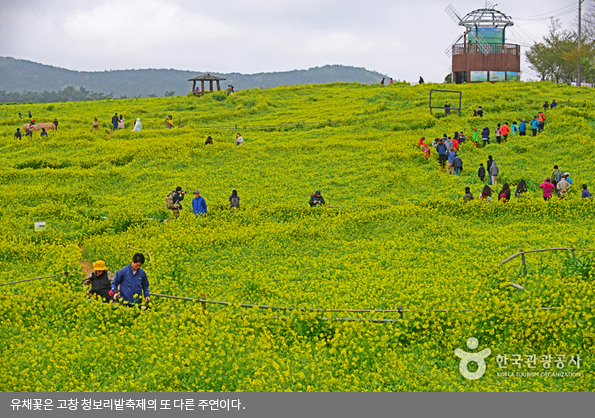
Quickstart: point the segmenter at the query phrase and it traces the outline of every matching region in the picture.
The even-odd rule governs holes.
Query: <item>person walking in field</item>
[[[544,127],[546,118],[544,112],[539,112],[537,116],[538,122],[539,122],[538,127],[538,132],[540,133],[544,131]]]
[[[135,125],[132,131],[130,132],[140,132],[142,128],[142,125],[140,121],[140,118],[137,118],[135,124]]]
[[[83,282],[82,281],[83,286],[87,286],[91,285],[91,289],[88,293],[89,297],[96,295],[101,298],[107,303],[114,300],[110,294],[111,284],[115,277],[113,273],[108,270],[104,261],[98,260],[93,263],[93,272],[87,276]]]
[[[501,124],[497,124],[497,127],[495,129],[495,134],[497,143],[500,144],[501,142]]]
[[[510,187],[508,183],[504,183],[502,188],[500,192],[499,191],[498,200],[501,201],[507,202],[510,200],[511,194]]]
[[[116,112],[114,116],[112,118],[112,131],[115,131],[117,129],[119,121],[119,118],[117,112]]]
[[[541,183],[539,187],[543,190],[543,194],[542,195],[544,200],[547,201],[551,199],[553,193],[552,193],[555,188],[553,184],[551,183],[550,178],[551,177],[547,177],[543,183]]]
[[[499,167],[498,167],[496,162],[494,161],[493,161],[490,167],[489,171],[491,178],[492,182],[490,183],[493,185],[497,185],[497,179],[499,172]]]
[[[240,199],[237,193],[237,190],[233,190],[231,195],[229,199],[230,205],[230,209],[236,208],[239,209],[240,207],[239,205]]]
[[[501,133],[503,141],[506,142],[507,140],[508,134],[510,133],[510,129],[506,121],[501,128]]]
[[[421,77],[423,76],[420,76],[418,82],[418,84],[424,84],[425,82],[423,78]]]
[[[465,194],[463,197],[463,201],[465,201],[466,202],[474,199],[473,195],[470,190],[470,187],[465,187]]]
[[[17,129],[14,135],[15,138],[20,140],[21,138],[22,140],[22,134],[21,136],[20,128],[17,128]]]
[[[562,177],[562,172],[556,164],[554,167],[554,171],[553,171],[551,176],[551,181],[554,186],[555,187]]]
[[[482,190],[480,194],[480,199],[483,200],[491,200],[492,198],[492,192],[491,188],[487,185],[485,185]]]
[[[587,188],[587,184],[583,184],[582,187],[582,197],[583,199],[587,198],[591,198],[592,196],[590,192]]]
[[[492,182],[492,181],[490,173],[490,169],[494,161],[491,155],[489,155],[488,158],[486,165],[486,167],[488,175],[488,181],[491,186]]]
[[[518,184],[515,192],[515,196],[517,199],[521,197],[522,195],[523,194],[527,192],[527,185],[524,179],[521,179]]]
[[[42,130],[40,134],[41,137],[45,137],[43,136],[47,137],[47,133],[45,129],[46,128],[42,128]]]
[[[448,161],[447,174],[454,174],[454,160],[456,156],[456,153],[453,151],[449,151],[448,156]]]
[[[235,142],[237,146],[240,146],[244,144],[244,142],[243,138],[240,133],[237,133]]]
[[[120,113],[118,124],[118,129],[123,129],[125,128],[123,115],[121,114]]]
[[[55,129],[57,132],[59,122],[58,121],[56,117],[52,123],[55,125]]]
[[[526,129],[527,129],[526,125],[526,121],[527,120],[523,119],[519,126],[519,136],[526,136]]]
[[[114,300],[118,301],[118,286],[120,286],[120,297],[126,305],[138,304],[142,303],[141,294],[146,302],[150,302],[149,283],[146,273],[141,268],[145,261],[144,254],[137,253],[133,256],[131,264],[119,270],[116,274],[114,279],[111,284],[111,289],[109,294]]]
[[[516,135],[518,133],[519,129],[515,120],[511,126],[511,133],[512,135]]]
[[[561,180],[557,183],[556,188],[556,189],[558,193],[558,197],[562,199],[562,198],[566,197],[570,187],[570,183],[566,180],[564,176],[563,176]]]
[[[192,193],[196,196],[195,197],[192,201],[193,213],[197,216],[206,216],[207,214],[207,207],[205,199],[201,196],[200,195],[200,191],[196,190]],[[238,201],[239,203],[239,199],[238,197]]]
[[[545,103],[543,105],[544,112],[548,110],[550,106],[548,102],[549,101],[545,101]]]
[[[182,190],[182,189],[179,185],[175,190],[169,193],[166,197],[166,207],[171,210],[174,217],[176,220],[179,216],[179,211],[182,210],[182,205],[180,202],[184,199],[186,192]]]
[[[324,199],[321,194],[321,190],[317,190],[313,195],[312,193],[309,202],[310,207],[316,207],[321,206],[326,204]]]
[[[165,127],[169,129],[174,128],[173,118],[172,115],[168,115],[166,119],[165,120]]]
[[[481,162],[478,171],[478,176],[483,183],[485,181],[486,171],[482,163]]]
[[[95,116],[93,124],[93,128],[94,130],[98,130],[99,127],[98,122],[98,118],[96,117]]]
[[[424,144],[422,150],[426,159],[429,159],[430,157],[430,150],[427,144]]]
[[[31,120],[32,117],[32,115],[31,111],[28,111],[28,116]]]
[[[463,169],[463,164],[462,160],[459,155],[455,153],[455,157],[453,161],[453,165],[454,173],[456,176],[459,176],[459,174]]]
[[[535,137],[537,135],[537,131],[539,127],[539,121],[537,118],[537,116],[534,116],[530,123],[532,130],[533,135],[531,136]]]
[[[446,161],[447,161],[447,154],[446,156],[447,151],[447,147],[442,140],[440,140],[436,147],[438,154],[439,159],[439,163],[442,167],[444,169]]]
[[[483,147],[485,148],[489,143],[490,145],[490,141],[489,134],[490,136],[490,131],[488,127],[485,127],[482,132]]]

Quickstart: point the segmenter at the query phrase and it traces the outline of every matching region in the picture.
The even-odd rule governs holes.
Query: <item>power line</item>
[[[521,17],[514,17],[513,20],[540,20],[545,18],[546,19],[553,15],[557,13],[562,13],[564,14],[569,12],[574,11],[576,6],[573,4],[548,12],[541,13],[533,16]]]

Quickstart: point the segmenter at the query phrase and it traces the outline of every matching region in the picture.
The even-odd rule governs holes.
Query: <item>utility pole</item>
[[[579,0],[578,9],[578,60],[577,81],[577,86],[581,88],[580,66],[581,68],[581,24],[581,16],[582,4],[584,0]]]

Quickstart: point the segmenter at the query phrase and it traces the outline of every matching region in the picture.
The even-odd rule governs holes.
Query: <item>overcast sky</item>
[[[450,1],[461,16],[486,4],[481,0],[367,0],[246,0],[242,1],[160,0],[0,0],[0,56],[7,56],[75,70],[100,71],[114,69],[168,68],[226,73],[237,72],[246,74],[303,69],[330,64],[351,65],[377,71],[399,80],[416,81],[421,74],[428,81],[442,81],[450,69],[451,61],[443,51],[464,31],[444,12]],[[524,0],[502,1],[490,0],[500,11],[512,17],[515,24],[507,33],[507,42],[528,45],[541,40],[548,30],[550,16],[559,17],[564,27],[570,29],[578,17],[578,0]],[[536,78],[522,58],[523,79]]]

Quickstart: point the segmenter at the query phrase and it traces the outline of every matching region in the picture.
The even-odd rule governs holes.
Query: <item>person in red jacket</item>
[[[507,137],[510,132],[510,129],[507,122],[505,122],[501,128],[501,134],[504,142],[508,141],[507,140]]]
[[[553,184],[550,181],[550,177],[547,177],[546,179],[539,187],[543,189],[543,197],[545,201],[549,200],[552,196],[552,192],[555,188]]]
[[[425,137],[421,137],[418,141],[417,145],[418,147],[422,147],[424,140],[425,142]]]

